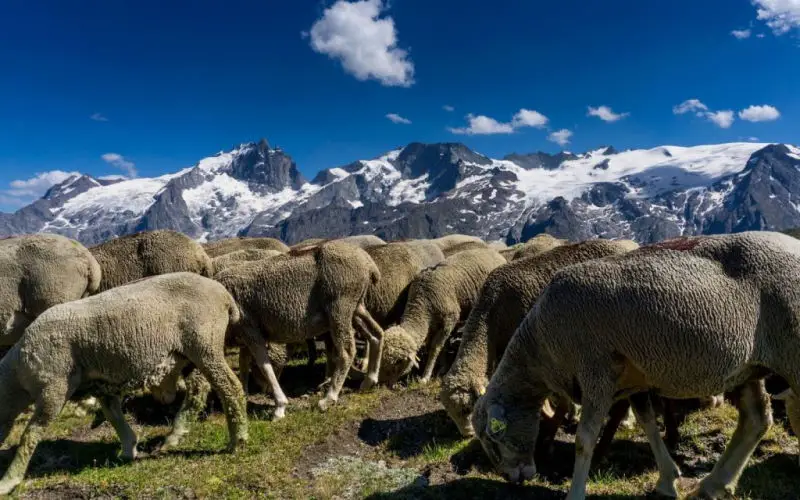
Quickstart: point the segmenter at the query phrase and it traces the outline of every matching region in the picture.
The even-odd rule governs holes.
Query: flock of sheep
[[[154,231],[119,238],[89,249],[63,236],[42,234],[0,239],[0,446],[22,412],[35,405],[15,456],[0,482],[0,494],[10,493],[22,480],[39,440],[67,401],[93,397],[121,440],[123,457],[135,459],[137,438],[122,413],[121,396],[143,387],[165,404],[186,393],[163,449],[176,446],[203,409],[211,389],[219,396],[227,419],[231,451],[248,440],[245,394],[250,374],[274,397],[276,418],[283,418],[288,401],[278,382],[291,345],[307,345],[313,363],[318,339],[326,345],[326,390],[318,405],[323,410],[336,403],[346,377],[358,378],[364,391],[380,383],[392,385],[416,371],[423,382],[443,373],[440,400],[463,435],[477,437],[498,471],[516,483],[536,474],[534,455],[547,454],[558,427],[581,407],[575,443],[576,462],[568,499],[584,499],[592,456],[602,452],[631,407],[646,434],[660,470],[656,491],[676,498],[679,469],[668,452],[677,439],[676,399],[717,405],[724,394],[739,407],[739,424],[726,450],[710,474],[698,483],[691,496],[720,499],[732,492],[751,454],[773,421],[765,377],[778,378],[790,387],[777,397],[785,400],[791,427],[800,428],[800,240],[773,232],[679,238],[640,248],[632,241],[592,240],[575,244],[543,235],[511,248],[462,235],[387,243],[372,235],[309,241],[290,247],[270,238],[234,238],[201,245],[178,232]],[[239,378],[225,360],[226,348],[239,347]],[[667,435],[666,445],[656,422],[654,407],[663,409]],[[453,361],[443,354],[456,338],[461,338]]]

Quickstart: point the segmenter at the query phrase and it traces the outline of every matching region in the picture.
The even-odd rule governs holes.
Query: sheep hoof
[[[135,461],[138,456],[138,452],[136,448],[134,448],[130,451],[123,451],[121,455],[121,459],[125,461]]]
[[[284,418],[286,409],[283,405],[278,407],[277,406],[273,415],[273,420],[279,420]]]
[[[733,493],[727,488],[714,485],[705,479],[700,481],[696,487],[687,495],[686,499],[708,499],[713,500],[733,498]]]
[[[430,381],[430,377],[423,377],[419,379],[419,383],[423,385],[425,385],[429,383]]]
[[[378,384],[377,377],[365,377],[360,386],[360,390],[364,391],[369,390],[376,386]]]
[[[11,493],[22,480],[7,479],[0,481],[0,495],[7,495]]]
[[[659,482],[656,486],[655,491],[660,495],[665,497],[674,498],[678,498],[678,491],[676,485],[677,480],[667,481]]]
[[[321,411],[326,411],[330,408],[329,407],[336,403],[336,400],[329,397],[325,397],[318,402],[318,406]]]

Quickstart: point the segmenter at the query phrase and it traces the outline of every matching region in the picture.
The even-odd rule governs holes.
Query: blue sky
[[[619,149],[748,140],[798,143],[800,64],[800,0],[543,1],[527,0],[399,0],[123,1],[7,0],[0,5],[0,210],[13,210],[34,197],[65,172],[150,176],[175,171],[223,149],[264,136],[290,153],[308,177],[320,169],[370,157],[408,142],[460,141],[485,154],[498,157],[511,152],[585,150],[610,143]]]

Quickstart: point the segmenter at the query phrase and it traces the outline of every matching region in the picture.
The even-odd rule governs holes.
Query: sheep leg
[[[229,434],[229,451],[234,451],[248,441],[248,424],[246,410],[246,402],[243,390],[236,376],[225,360],[224,352],[221,348],[220,351],[195,362],[197,367],[205,377],[221,401],[226,418]]]
[[[248,394],[250,373],[250,369],[252,361],[252,356],[249,350],[245,348],[240,348],[238,360],[239,366],[239,380],[246,398]]]
[[[186,392],[180,408],[173,423],[172,430],[158,451],[163,452],[178,446],[181,440],[189,431],[192,424],[197,421],[199,415],[205,407],[211,387],[209,383],[198,370],[194,370],[185,378],[186,388]]]
[[[456,326],[458,321],[458,317],[447,317],[443,323],[442,328],[435,332],[432,339],[428,343],[429,347],[422,378],[420,379],[420,383],[427,384],[432,377],[436,363],[445,343]]]
[[[137,456],[137,451],[136,447],[138,439],[134,431],[125,419],[122,409],[122,402],[120,396],[116,395],[101,396],[99,400],[102,412],[106,418],[115,430],[120,440],[122,448],[121,457],[127,460],[134,460]]]
[[[274,415],[274,419],[279,419],[284,417],[286,408],[288,404],[288,399],[285,395],[280,386],[269,356],[267,348],[264,344],[251,343],[248,348],[253,356],[255,362],[263,374],[267,379],[276,403],[276,407]]]
[[[332,304],[329,313],[331,328],[330,332],[333,346],[334,368],[331,378],[331,383],[324,398],[319,401],[318,406],[323,411],[338,401],[338,396],[342,388],[355,356],[355,333],[353,327],[353,320],[357,307],[351,307],[340,298]]]
[[[373,336],[370,332],[370,327],[367,321],[357,315],[354,322],[359,332],[366,337],[367,345],[367,356],[368,356],[366,377],[362,381],[361,390],[368,390],[378,384],[378,380],[383,344],[382,331],[379,337]]]
[[[318,357],[318,353],[316,345],[316,339],[309,339],[306,341],[307,345],[308,354],[307,365],[309,367],[313,367]]]
[[[649,393],[642,393],[629,397],[638,421],[644,430],[654,455],[659,471],[659,479],[656,485],[657,492],[668,497],[677,498],[678,494],[676,485],[681,473],[679,468],[672,458],[660,434]]]
[[[606,416],[613,404],[613,386],[604,391],[602,387],[594,387],[590,385],[584,389],[584,394],[591,395],[593,399],[584,402],[576,434],[575,443],[576,456],[571,486],[566,500],[583,500],[586,496],[586,488],[589,476],[593,453]]]
[[[717,498],[726,497],[732,494],[747,462],[761,440],[772,424],[772,414],[768,394],[765,388],[763,379],[745,383],[739,390],[738,406],[739,412],[739,419],[737,427],[724,453],[709,475],[703,478],[689,497]]]
[[[662,398],[663,406],[663,416],[665,431],[665,438],[667,446],[672,450],[676,449],[680,440],[679,425],[677,414],[677,409],[674,401],[668,398]]]
[[[21,437],[15,456],[0,482],[0,495],[7,495],[22,482],[31,459],[39,442],[42,438],[47,428],[57,417],[68,398],[68,390],[66,381],[54,381],[47,385],[38,398],[33,415]]]

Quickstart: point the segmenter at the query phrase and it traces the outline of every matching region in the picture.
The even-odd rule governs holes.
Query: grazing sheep
[[[282,344],[301,342],[329,332],[332,350],[331,363],[331,383],[326,395],[318,404],[323,409],[336,402],[355,355],[354,326],[370,345],[369,371],[362,387],[368,388],[377,383],[382,343],[383,331],[364,307],[363,302],[369,286],[380,280],[380,272],[365,250],[335,241],[277,258],[243,264],[218,274],[215,278],[229,290],[242,310],[243,318],[237,328],[247,348],[240,351],[240,356],[251,354],[269,382],[277,404],[276,418],[284,417],[287,400],[278,383],[266,347],[266,342]],[[240,360],[240,366],[249,366],[249,360]]]
[[[408,241],[397,242],[395,243],[407,245],[413,248],[422,259],[422,265],[426,268],[435,266],[441,263],[446,258],[439,244],[438,244],[433,240],[406,240]]]
[[[508,249],[509,248],[506,243],[500,240],[496,240],[496,241],[487,242],[487,246],[492,249],[496,251],[501,252]]]
[[[377,266],[381,274],[381,279],[369,288],[365,300],[365,306],[376,321],[384,327],[399,321],[402,315],[408,295],[408,289],[413,280],[425,269],[437,265],[445,260],[444,254],[435,245],[428,247],[414,243],[400,242],[367,249],[368,253]]]
[[[338,241],[350,244],[356,246],[365,250],[371,248],[386,245],[385,241],[378,237],[373,235],[356,235],[339,239]]]
[[[299,249],[319,245],[329,240],[322,238],[308,238],[310,239],[303,240],[291,246],[289,250],[295,250]]]
[[[202,245],[206,252],[212,259],[234,251],[246,249],[252,249],[275,250],[284,253],[289,252],[289,247],[279,240],[273,238],[259,237],[235,237],[209,242]]]
[[[136,435],[126,422],[121,409],[121,395],[141,387],[154,387],[167,400],[174,396],[178,376],[187,369],[197,368],[207,379],[222,401],[227,418],[231,450],[247,440],[247,424],[244,395],[236,376],[226,363],[224,351],[225,337],[229,325],[238,321],[239,313],[234,300],[221,284],[191,273],[174,273],[143,280],[77,301],[59,305],[44,312],[28,328],[24,336],[0,362],[0,445],[6,439],[17,416],[31,403],[35,403],[35,410],[22,436],[15,456],[0,483],[0,495],[8,493],[21,482],[38,442],[68,400],[89,393],[98,396],[107,419],[111,422],[122,442],[123,456],[132,459],[136,457]],[[168,444],[187,432],[177,420]]]
[[[554,274],[564,267],[589,260],[626,253],[638,245],[630,241],[591,240],[586,242],[557,247],[540,255],[516,260],[492,271],[487,278],[476,303],[462,331],[462,341],[456,358],[450,370],[443,379],[440,400],[464,436],[470,436],[474,434],[469,417],[478,398],[483,392],[491,375],[504,352],[513,334]]]
[[[85,247],[76,241],[59,235],[39,234],[8,238],[0,240],[0,326],[0,349],[11,346],[17,342],[28,325],[38,316],[52,306],[79,299],[94,293],[99,289],[102,273],[97,261]]]
[[[102,278],[99,291],[104,291],[145,277],[176,272],[192,272],[207,277],[212,277],[214,273],[212,261],[200,245],[187,236],[177,232],[168,230],[159,230],[134,234],[114,239],[89,249],[102,269]]]
[[[540,254],[555,248],[570,243],[566,240],[558,239],[546,233],[542,233],[522,244],[513,255],[512,260],[515,260]]]
[[[734,390],[739,410],[739,424],[728,446],[711,473],[698,483],[691,495],[717,499],[730,496],[749,458],[773,421],[763,378],[772,372],[784,378],[791,387],[790,422],[798,423],[797,407],[800,384],[800,290],[796,282],[800,272],[800,240],[773,232],[749,232],[732,235],[682,238],[647,247],[626,255],[569,266],[555,275],[513,337],[483,397],[477,402],[472,422],[492,462],[513,481],[530,478],[535,472],[532,447],[539,427],[539,409],[547,396],[554,392],[583,404],[576,438],[576,459],[569,499],[584,499],[593,451],[606,414],[615,401],[629,396],[654,453],[660,474],[656,491],[674,497],[680,470],[669,455],[659,433],[647,391],[654,390],[664,397],[679,399],[705,397]]]
[[[267,259],[284,254],[276,250],[252,249],[243,249],[224,254],[218,257],[212,259],[215,274],[220,272],[232,266],[238,265],[243,262],[255,261]]]
[[[408,300],[400,324],[385,331],[384,357],[382,361],[381,380],[393,384],[409,372],[416,363],[418,350],[427,344],[427,357],[421,381],[427,382],[432,376],[436,361],[443,346],[460,321],[468,315],[488,274],[507,261],[496,251],[485,248],[457,253],[438,266],[423,271],[411,284],[408,294]]]
[[[444,253],[450,248],[464,243],[471,242],[486,243],[481,238],[473,236],[460,234],[453,234],[434,239],[430,241],[437,245]]]
[[[467,241],[459,244],[447,247],[444,251],[445,257],[449,257],[455,254],[471,250],[490,249],[486,243],[482,241]]]

